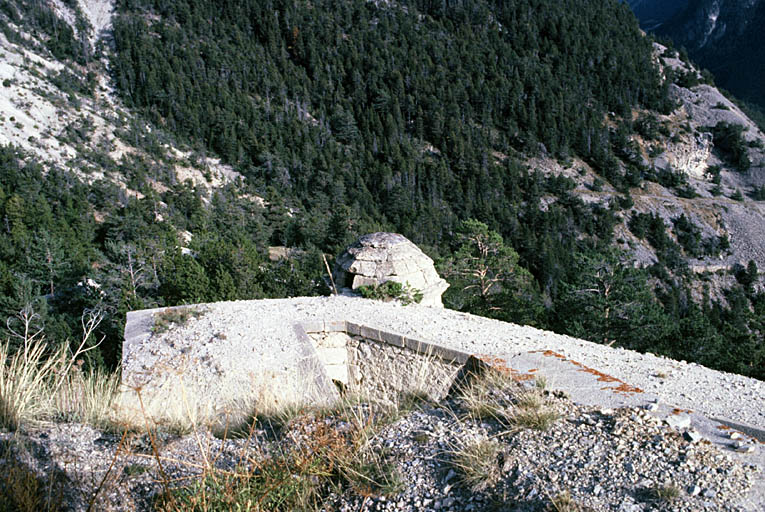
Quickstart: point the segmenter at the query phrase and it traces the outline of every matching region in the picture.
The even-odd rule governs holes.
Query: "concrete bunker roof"
[[[521,374],[536,373],[546,375],[553,388],[565,390],[579,403],[609,407],[643,405],[653,400],[749,429],[765,441],[765,382],[716,371],[693,364],[623,349],[616,349],[550,332],[453,311],[416,305],[405,306],[351,297],[336,296],[308,298],[226,302],[196,306],[207,311],[204,316],[163,335],[151,335],[152,317],[160,309],[128,312],[123,358],[123,381],[130,386],[143,386],[147,391],[153,382],[181,375],[188,389],[216,404],[247,398],[237,395],[252,390],[252,378],[264,372],[291,372],[297,375],[318,375],[313,382],[313,397],[319,401],[334,389],[328,380],[315,373],[316,356],[304,333],[339,331],[460,362],[473,355]],[[659,378],[656,373],[668,374]]]

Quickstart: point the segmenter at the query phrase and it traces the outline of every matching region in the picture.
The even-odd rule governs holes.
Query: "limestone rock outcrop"
[[[657,167],[666,168],[667,166],[662,164],[662,160],[672,168],[696,179],[704,179],[706,175],[707,163],[712,152],[713,143],[711,134],[703,132],[685,138],[677,142],[670,142],[667,147],[667,151],[657,159]]]
[[[418,290],[423,294],[421,305],[443,307],[441,296],[449,285],[436,272],[432,259],[423,253],[417,246],[402,235],[394,233],[379,232],[364,235],[337,258],[333,276],[335,283],[339,290],[347,292],[355,290],[362,286],[376,286],[388,281],[394,281]]]

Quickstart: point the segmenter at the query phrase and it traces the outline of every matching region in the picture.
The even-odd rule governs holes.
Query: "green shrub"
[[[182,307],[178,308],[169,308],[154,314],[153,319],[154,321],[152,329],[153,334],[160,334],[165,332],[174,324],[178,326],[183,326],[192,318],[199,318],[204,315],[205,311],[199,311],[189,307]]]
[[[392,281],[387,281],[379,285],[367,286],[361,286],[357,289],[364,298],[375,300],[390,301],[397,300],[406,305],[414,303],[420,303],[423,297],[422,292],[419,290],[411,287],[407,284],[403,285],[400,283]]]
[[[747,171],[751,166],[751,162],[748,156],[747,149],[748,145],[742,134],[745,130],[744,126],[726,123],[721,121],[712,128],[712,132],[714,140],[714,145],[721,153],[723,158],[742,172]]]
[[[672,484],[667,484],[669,485],[657,486],[652,489],[652,494],[654,498],[658,501],[671,502],[675,500],[680,497],[681,491],[676,485]]]

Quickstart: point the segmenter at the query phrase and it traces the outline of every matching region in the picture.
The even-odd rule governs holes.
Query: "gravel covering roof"
[[[298,358],[294,324],[339,321],[343,320],[421,340],[467,353],[489,356],[523,372],[533,369],[546,375],[552,386],[568,390],[576,401],[593,405],[641,405],[658,398],[662,403],[765,431],[765,383],[754,379],[712,370],[699,365],[619,348],[613,348],[563,335],[450,310],[366,300],[359,298],[338,296],[325,297],[225,302],[203,305],[205,315],[158,336],[152,336],[145,318],[156,310],[129,313],[122,374],[126,378],[146,370],[138,366],[162,356],[169,360],[198,359],[200,363],[187,369],[186,379],[209,378],[210,368],[221,365],[228,372],[239,366],[288,367]],[[140,324],[144,326],[136,332],[131,332],[131,323]],[[635,387],[640,392],[628,392]]]

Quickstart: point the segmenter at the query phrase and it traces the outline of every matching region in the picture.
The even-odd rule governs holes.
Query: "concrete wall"
[[[434,400],[439,400],[446,395],[457,373],[462,365],[456,361],[443,359],[431,351],[418,352],[409,348],[397,346],[356,335],[352,336],[344,332],[314,332],[309,335],[329,377],[343,386],[346,392],[363,396],[375,400],[395,402],[402,393],[412,393],[423,394]]]

